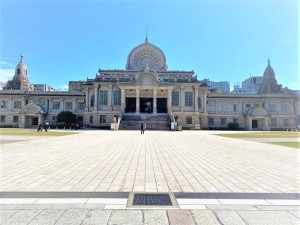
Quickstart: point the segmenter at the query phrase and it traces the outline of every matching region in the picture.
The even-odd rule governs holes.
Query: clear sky
[[[241,82],[251,76],[262,76],[267,64],[268,56],[275,72],[278,83],[293,89],[300,89],[300,84],[298,62],[298,39],[299,31],[298,18],[299,4],[297,0],[171,0],[25,0],[0,0],[1,6],[1,30],[0,81],[11,79],[14,74],[14,70],[20,59],[20,55],[24,54],[24,61],[28,68],[28,75],[31,83],[42,84],[48,84],[58,89],[66,88],[70,80],[74,81],[89,78],[94,78],[99,68],[104,69],[125,69],[128,54],[134,47],[144,42],[146,30],[148,31],[149,42],[159,47],[165,53],[169,70],[194,70],[199,80],[207,78],[213,81],[229,81],[232,88],[234,83]]]

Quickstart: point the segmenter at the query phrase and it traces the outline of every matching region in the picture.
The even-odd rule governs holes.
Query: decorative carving
[[[146,42],[143,44],[138,46],[132,50],[128,57],[127,64],[126,68],[129,69],[140,70],[145,69],[147,64],[150,69],[155,70],[165,70],[167,69],[165,56],[163,52],[157,47],[153,45],[148,42]]]

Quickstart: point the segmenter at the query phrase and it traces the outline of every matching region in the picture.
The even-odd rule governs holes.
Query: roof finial
[[[268,66],[270,66],[270,58],[268,56]]]
[[[145,42],[148,42],[148,30],[146,28],[146,35]]]
[[[21,54],[20,63],[23,63],[23,54]]]

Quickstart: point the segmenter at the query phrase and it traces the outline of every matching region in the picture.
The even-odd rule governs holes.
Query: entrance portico
[[[268,113],[266,109],[261,107],[251,107],[247,112],[246,116],[246,120],[247,130],[269,130],[269,124],[268,122],[269,118]]]
[[[40,106],[36,104],[32,103],[26,105],[20,110],[19,114],[21,115],[20,126],[22,128],[27,128],[29,127],[38,125],[38,122],[41,122],[43,119],[45,113],[44,109]]]
[[[138,88],[131,87],[121,88],[121,105],[124,113],[130,112],[130,113],[134,112],[139,113],[167,113],[171,109],[172,95],[171,96],[172,91],[171,88],[152,87],[142,87],[144,88],[136,87]]]
[[[158,77],[156,72],[151,70],[147,67],[142,71],[135,77],[135,81],[131,83],[120,83],[119,87],[121,90],[121,107],[123,112],[127,112],[146,113],[154,113],[152,114],[161,113],[168,113],[171,109],[172,95],[172,91],[174,87],[174,84],[159,81]],[[135,106],[133,105],[135,100]]]

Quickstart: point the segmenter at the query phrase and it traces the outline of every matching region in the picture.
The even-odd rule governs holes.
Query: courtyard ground
[[[212,134],[229,132],[203,131],[186,131],[180,132],[158,131],[146,131],[143,136],[137,131],[111,131],[85,130],[77,134],[66,136],[1,136],[1,173],[1,218],[0,223],[9,224],[47,224],[38,221],[49,220],[49,224],[199,224],[299,224],[299,149],[279,146],[245,139],[236,139],[218,136]],[[163,207],[152,210],[148,208],[134,207],[127,202],[131,193],[171,193],[177,204],[170,208]],[[288,141],[298,141],[298,137],[291,137]],[[101,193],[97,197],[89,195],[91,193]],[[116,192],[122,195],[116,197]],[[207,193],[212,195],[202,195]]]

